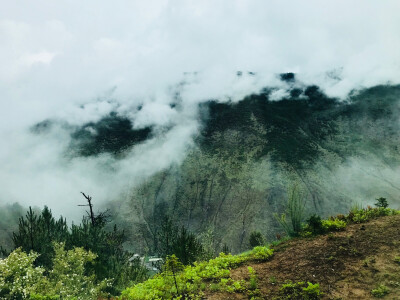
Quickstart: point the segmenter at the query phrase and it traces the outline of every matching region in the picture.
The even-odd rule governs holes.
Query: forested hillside
[[[239,102],[223,103],[213,100],[200,104],[199,117],[203,123],[201,131],[195,138],[197,146],[190,148],[182,164],[172,166],[146,180],[143,184],[131,190],[126,197],[114,203],[114,214],[117,220],[124,225],[137,252],[155,252],[155,242],[163,219],[168,216],[177,224],[183,225],[195,232],[217,252],[226,244],[236,253],[247,249],[247,242],[251,231],[260,231],[270,241],[281,230],[273,214],[285,212],[288,190],[294,185],[299,185],[306,200],[306,214],[316,213],[324,216],[347,211],[354,202],[369,204],[378,196],[388,197],[397,206],[400,190],[398,183],[400,162],[399,141],[400,86],[379,86],[351,93],[345,101],[328,97],[316,86],[303,87],[295,85],[294,76],[288,83],[287,97],[277,101],[269,99],[275,89],[265,89],[258,94],[250,95]]]

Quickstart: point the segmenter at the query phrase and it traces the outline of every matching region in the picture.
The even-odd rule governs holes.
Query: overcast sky
[[[137,180],[138,174],[147,176],[182,158],[197,128],[195,107],[198,102],[211,98],[238,99],[251,92],[257,92],[261,87],[278,85],[276,74],[283,72],[296,72],[302,82],[319,84],[328,94],[344,98],[350,90],[382,83],[399,83],[400,79],[400,0],[323,1],[319,0],[284,1],[280,0],[173,1],[161,0],[134,1],[0,0],[0,135],[2,146],[0,150],[0,203],[20,201],[26,205],[42,205],[46,202],[60,212],[80,200],[79,191],[85,190],[101,200],[108,199],[119,192],[115,186],[116,181],[124,186]],[[104,171],[104,164],[111,164],[108,156],[87,160],[64,161],[61,155],[69,141],[69,134],[58,129],[46,137],[31,136],[27,128],[47,118],[61,120],[72,124],[81,124],[98,119],[112,110],[117,110],[130,116],[137,128],[151,124],[176,125],[174,130],[162,140],[149,143],[138,149],[124,162],[111,162],[113,172]],[[179,114],[168,106],[171,101],[171,91],[182,79],[190,83],[181,90],[184,104]],[[235,75],[238,70],[255,72],[257,76],[246,76],[239,79]],[[144,103],[141,114],[132,113],[132,108]],[[335,74],[341,81],[327,76],[329,72]]]

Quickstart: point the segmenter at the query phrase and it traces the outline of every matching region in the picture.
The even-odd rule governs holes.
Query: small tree
[[[308,218],[310,219],[307,219],[307,224],[309,228],[313,234],[321,234],[323,231],[323,229],[321,217],[315,214],[313,214],[313,215]]]
[[[177,294],[179,294],[179,288],[177,282],[177,273],[178,273],[184,269],[184,267],[183,265],[175,255],[173,254],[174,255],[167,256],[166,261],[164,265],[164,271],[167,272],[171,272],[172,277],[173,275],[174,283],[175,287],[177,291]]]
[[[381,197],[375,200],[378,201],[375,204],[376,207],[381,208],[386,208],[388,207],[388,203],[386,199],[387,198]]]
[[[59,220],[55,220],[49,208],[45,206],[41,213],[36,213],[30,206],[26,216],[19,219],[19,231],[13,233],[13,240],[15,248],[21,247],[24,252],[34,251],[40,254],[37,260],[35,260],[35,264],[43,266],[47,269],[51,267],[54,251],[51,243],[54,241],[60,242],[65,240],[69,234],[66,220],[61,217]]]
[[[231,252],[231,251],[229,247],[225,242],[222,248],[222,252],[226,254],[232,253]]]
[[[166,216],[163,221],[161,225],[160,230],[158,234],[158,239],[156,244],[158,253],[162,258],[175,254],[178,259],[185,265],[190,265],[203,256],[204,252],[204,247],[195,235],[187,230],[184,226],[180,227],[176,226],[170,218]]]
[[[259,246],[264,246],[265,244],[265,240],[261,232],[257,231],[252,231],[250,235],[249,240],[250,247],[253,248]]]
[[[203,245],[199,242],[194,234],[190,232],[189,233],[183,225],[176,239],[173,243],[173,252],[179,259],[184,265],[191,265],[202,255],[203,251]]]

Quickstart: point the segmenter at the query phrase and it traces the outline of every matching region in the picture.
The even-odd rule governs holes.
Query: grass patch
[[[247,290],[248,286],[243,280],[239,281],[235,281],[230,278],[230,270],[238,267],[246,262],[261,262],[269,260],[273,254],[273,250],[259,246],[250,251],[237,255],[226,254],[222,253],[217,257],[206,262],[197,262],[192,266],[187,266],[180,272],[173,276],[167,270],[144,282],[127,289],[122,292],[122,299],[138,299],[142,300],[149,299],[162,299],[179,298],[201,299],[205,286],[214,291],[239,292],[243,292]],[[255,276],[255,272],[251,272],[250,279]],[[250,283],[250,287],[254,287],[254,283]]]

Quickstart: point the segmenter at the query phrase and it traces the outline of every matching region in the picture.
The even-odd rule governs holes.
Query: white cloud
[[[398,33],[400,1],[394,0],[316,1],[241,0],[201,1],[165,0],[139,1],[66,1],[39,0],[34,2],[4,1],[0,15],[0,122],[0,138],[12,151],[0,151],[0,163],[18,162],[0,170],[0,178],[10,178],[2,183],[0,199],[24,200],[24,193],[7,197],[25,185],[26,193],[32,195],[32,201],[46,203],[47,196],[31,192],[34,187],[42,185],[48,178],[52,178],[53,192],[60,191],[60,201],[68,202],[71,191],[79,190],[76,178],[89,181],[88,186],[108,186],[104,182],[116,180],[113,174],[100,180],[94,170],[102,163],[94,161],[80,161],[81,166],[91,165],[90,178],[86,178],[82,167],[75,161],[71,167],[56,167],[64,163],[60,143],[56,136],[45,142],[32,137],[27,132],[27,128],[36,122],[49,118],[59,118],[76,125],[96,120],[113,110],[130,114],[136,126],[179,124],[167,142],[152,144],[155,148],[148,152],[166,160],[177,160],[191,141],[190,136],[196,131],[195,110],[197,102],[212,98],[237,100],[267,85],[278,85],[276,73],[295,71],[304,83],[319,84],[331,95],[344,97],[349,90],[362,86],[369,86],[390,81],[398,84],[400,76],[400,37]],[[168,106],[172,101],[171,91],[182,79],[188,83],[181,87],[182,104],[178,114]],[[339,69],[341,80],[328,79],[326,72]],[[148,161],[156,161],[160,169],[166,163],[147,157]],[[136,172],[134,168],[126,168],[124,172]],[[243,76],[238,78],[235,73],[243,70]],[[142,111],[136,112],[137,105],[143,105]],[[159,145],[168,150],[160,154]],[[256,72],[256,76],[247,75],[248,71]],[[46,163],[49,157],[53,159],[51,164]],[[26,174],[31,174],[27,183]]]
[[[37,53],[31,53],[24,55],[20,58],[22,64],[29,66],[29,67],[37,63],[48,64],[50,64],[56,54],[51,52],[43,51],[41,52]]]

